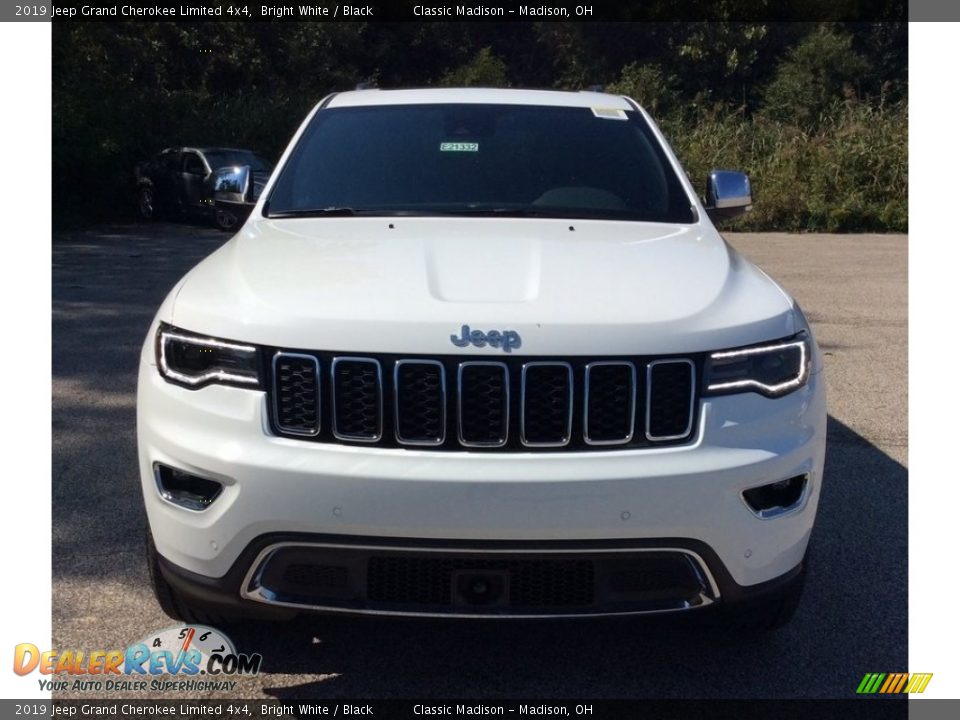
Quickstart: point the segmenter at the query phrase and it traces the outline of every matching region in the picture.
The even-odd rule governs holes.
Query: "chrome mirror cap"
[[[218,168],[214,173],[213,193],[216,201],[242,204],[247,200],[251,189],[251,179],[250,166],[243,166]]]
[[[723,219],[735,217],[752,210],[752,197],[751,184],[748,176],[744,173],[725,170],[712,170],[708,179],[706,194],[706,210],[712,219]]]

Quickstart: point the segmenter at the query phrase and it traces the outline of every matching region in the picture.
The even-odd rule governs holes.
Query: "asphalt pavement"
[[[234,692],[216,697],[257,698],[660,698],[851,697],[865,672],[907,671],[907,237],[902,235],[734,234],[727,239],[793,293],[804,309],[825,352],[830,415],[825,483],[810,550],[811,569],[804,598],[792,624],[761,642],[690,628],[672,628],[631,621],[517,622],[412,621],[308,617],[285,624],[252,623],[227,631],[242,652],[260,652],[265,657],[260,675],[240,681]],[[182,224],[107,226],[55,234],[53,248],[53,647],[87,650],[123,648],[153,631],[176,624],[160,612],[149,588],[143,550],[144,516],[136,463],[135,395],[138,354],[153,315],[171,286],[193,265],[228,239],[219,231]],[[57,697],[85,697],[72,691]]]

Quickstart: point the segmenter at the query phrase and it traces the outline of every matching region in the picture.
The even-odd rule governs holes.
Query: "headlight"
[[[253,388],[260,387],[259,355],[257,347],[186,332],[168,325],[161,325],[157,337],[157,365],[162,376],[172,382],[194,388],[198,388],[211,383],[227,384]]]
[[[812,352],[812,340],[806,332],[793,338],[744,348],[711,353],[706,364],[706,389],[708,394],[722,394],[754,391],[769,397],[780,397],[805,385],[809,377]]]

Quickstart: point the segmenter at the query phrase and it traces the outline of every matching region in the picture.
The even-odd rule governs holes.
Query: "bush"
[[[729,112],[714,111],[687,118],[676,114],[662,120],[664,130],[697,189],[701,189],[711,168],[739,169],[751,174],[755,202],[754,211],[730,226],[745,230],[821,231],[834,232],[869,231],[907,232],[907,113],[905,105],[878,107],[858,105],[842,107],[813,130],[773,121],[760,115],[751,119]]]
[[[629,96],[652,114],[658,116],[673,109],[679,101],[676,78],[665,74],[659,66],[649,64],[631,63],[623,68],[619,79],[605,88],[607,92]]]
[[[835,115],[841,100],[855,101],[859,99],[860,79],[870,71],[870,64],[852,48],[852,37],[838,32],[827,24],[819,27],[789,51],[778,67],[774,78],[763,93],[762,111],[774,120],[814,126],[825,117]]]
[[[484,47],[467,63],[444,74],[440,81],[440,85],[450,87],[505,87],[509,85],[507,78],[507,67],[503,60],[494,55],[490,47]]]

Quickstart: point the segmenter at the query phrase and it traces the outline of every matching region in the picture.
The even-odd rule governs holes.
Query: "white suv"
[[[177,283],[159,310],[142,351],[138,393],[139,463],[147,514],[149,563],[158,601],[170,616],[212,622],[247,616],[288,617],[300,611],[475,617],[536,617],[676,613],[775,627],[790,618],[799,596],[823,475],[826,421],[822,360],[802,311],[779,286],[725,243],[710,220],[750,209],[750,183],[742,173],[712,172],[702,203],[652,119],[630,98],[592,92],[434,89],[348,92],[326,97],[304,121],[242,230]],[[249,178],[241,167],[231,190],[243,193]]]

